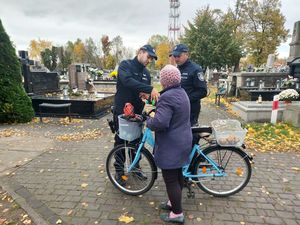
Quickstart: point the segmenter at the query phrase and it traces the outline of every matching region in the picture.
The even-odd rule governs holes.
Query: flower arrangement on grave
[[[297,78],[292,78],[294,79],[290,78],[287,78],[283,80],[282,87],[286,87],[289,88],[294,87],[297,81]]]
[[[109,74],[109,77],[116,79],[118,74],[119,73],[115,70],[113,71]]]
[[[296,90],[292,89],[288,89],[281,91],[279,94],[279,100],[282,101],[290,101],[297,100],[299,98],[299,94]]]
[[[96,68],[90,68],[92,67],[88,68],[88,71],[92,74],[94,79],[97,78],[95,79],[102,77],[104,72],[103,71],[103,70]]]

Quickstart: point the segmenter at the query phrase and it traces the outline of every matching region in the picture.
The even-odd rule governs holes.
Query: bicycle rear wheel
[[[144,148],[141,152],[141,156],[138,162],[130,172],[128,172],[129,165],[131,165],[136,153],[137,146],[129,144],[125,145],[116,146],[109,154],[106,161],[106,171],[110,180],[115,187],[124,193],[130,195],[140,195],[148,191],[153,185],[157,176],[157,168],[155,165],[152,154]]]
[[[201,155],[196,159],[194,166],[194,174],[210,175],[212,176],[206,176],[202,178],[196,178],[194,179],[197,183],[200,189],[209,194],[218,197],[226,197],[234,194],[239,192],[247,185],[249,181],[251,176],[252,170],[249,158],[245,152],[238,148],[232,147],[213,146],[207,148],[203,150],[203,153],[215,162],[220,170],[224,172],[224,176],[217,176],[218,171]]]

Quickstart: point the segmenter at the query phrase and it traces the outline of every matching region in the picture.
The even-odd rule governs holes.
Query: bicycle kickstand
[[[191,181],[187,181],[186,184],[186,188],[188,189],[187,196],[189,198],[195,198],[195,193],[192,189],[192,182]]]

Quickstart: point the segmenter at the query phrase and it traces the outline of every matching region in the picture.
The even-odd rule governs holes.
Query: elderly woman
[[[163,88],[161,95],[157,103],[156,112],[154,118],[147,118],[147,125],[151,130],[155,131],[155,137],[154,158],[157,166],[161,169],[169,200],[161,204],[159,208],[163,209],[170,210],[170,213],[161,214],[161,219],[167,222],[184,223],[184,218],[181,201],[182,195],[183,182],[182,167],[188,163],[192,142],[192,135],[190,121],[190,106],[189,99],[184,89],[180,87],[181,77],[180,72],[174,65],[167,65],[160,71],[160,82]]]

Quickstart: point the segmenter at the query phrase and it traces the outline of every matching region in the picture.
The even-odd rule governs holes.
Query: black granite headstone
[[[30,75],[32,83],[32,89],[33,93],[38,94],[42,94],[51,92],[55,92],[59,91],[59,77],[57,73],[53,72],[30,72]]]
[[[24,87],[27,93],[36,94],[43,94],[51,92],[55,92],[60,91],[59,86],[59,76],[57,73],[53,72],[47,72],[43,71],[35,72],[30,71],[30,65],[33,65],[33,60],[28,59],[28,53],[29,52],[21,50],[23,51],[19,51],[19,55],[21,64],[22,74],[24,78]]]

